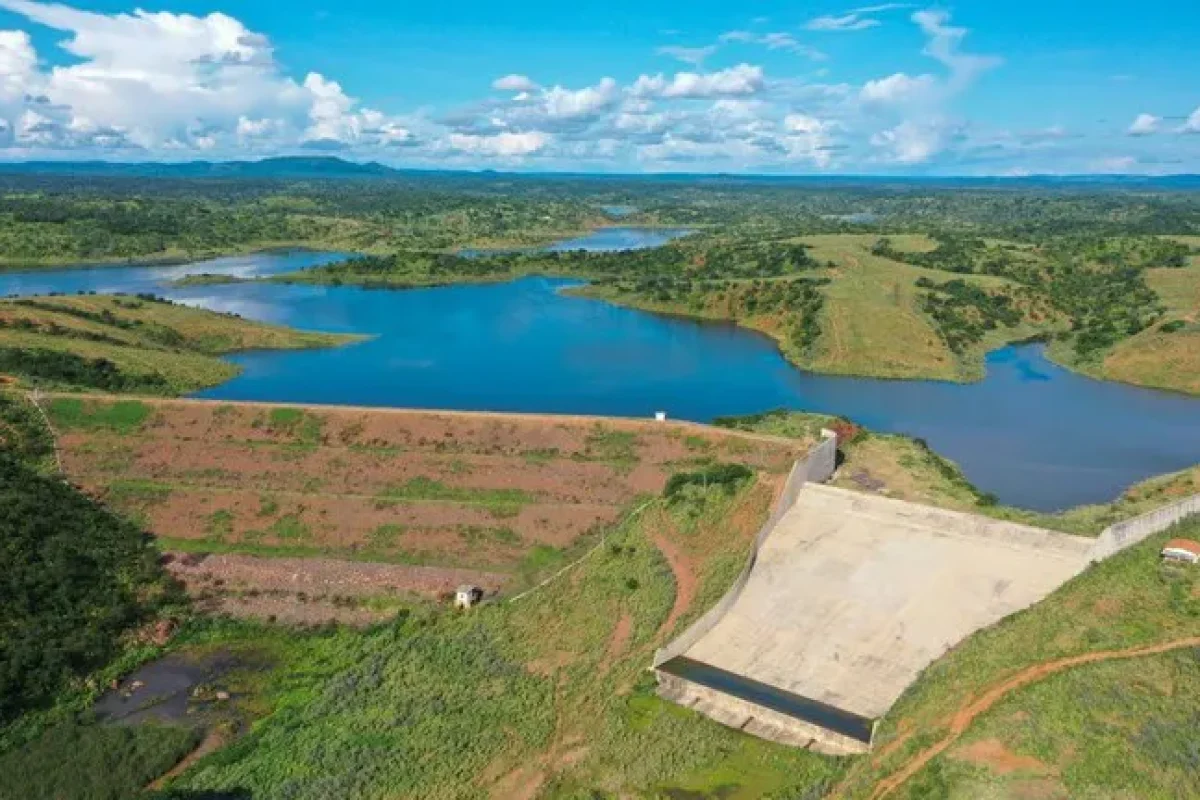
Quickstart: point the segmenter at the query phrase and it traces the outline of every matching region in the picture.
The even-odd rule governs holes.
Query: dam
[[[1044,598],[1087,566],[1197,510],[1196,497],[1150,514],[1144,524],[1131,520],[1136,531],[1114,546],[1108,531],[1094,539],[822,485],[831,472],[830,438],[796,467],[773,516],[761,533],[745,571],[719,603],[655,656],[659,694],[730,726],[770,740],[832,754],[864,753],[871,748],[875,724],[925,668],[966,637]]]

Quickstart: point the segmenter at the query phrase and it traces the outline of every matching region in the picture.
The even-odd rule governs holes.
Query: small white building
[[[1177,561],[1192,564],[1200,563],[1200,542],[1183,539],[1172,539],[1166,543],[1161,551],[1161,555],[1164,560]]]
[[[482,600],[484,593],[480,587],[472,585],[460,585],[456,591],[455,598],[455,608],[464,609],[469,609],[476,605]]]

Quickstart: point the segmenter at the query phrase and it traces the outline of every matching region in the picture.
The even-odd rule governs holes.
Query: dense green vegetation
[[[116,654],[118,637],[146,619],[170,597],[152,545],[141,531],[109,513],[55,478],[44,477],[7,454],[0,454],[0,574],[0,606],[5,610],[0,618],[0,721],[6,721],[23,711],[47,702],[72,681],[105,664]]]
[[[1001,326],[1012,328],[1022,323],[1022,315],[1013,307],[1012,298],[1004,294],[990,293],[976,285],[957,279],[938,284],[926,278],[919,278],[915,285],[928,291],[923,295],[922,308],[934,321],[950,349],[957,354],[963,353],[969,346],[981,342],[987,333]]]
[[[161,725],[118,726],[69,721],[55,725],[24,748],[0,755],[0,800],[30,800],[34,798],[55,798],[63,800],[123,800],[137,795],[151,782],[179,761],[199,741],[200,731],[189,727]]]
[[[21,393],[0,388],[0,450],[15,459],[35,467],[48,467],[54,452],[53,438],[38,410]]]
[[[71,353],[39,348],[0,347],[0,372],[20,376],[38,384],[86,388],[112,392],[168,393],[170,386],[163,376],[150,374],[132,375],[122,372],[112,361],[102,358],[87,358]]]
[[[754,475],[746,465],[720,463],[709,465],[696,471],[680,472],[673,474],[668,480],[663,493],[666,498],[676,500],[687,493],[691,487],[698,487],[702,490],[707,490],[711,487],[720,487],[732,494],[739,485]]]

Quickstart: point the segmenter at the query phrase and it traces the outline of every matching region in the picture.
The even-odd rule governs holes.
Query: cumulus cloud
[[[790,114],[784,118],[783,126],[785,132],[781,142],[786,147],[788,160],[807,160],[822,169],[831,165],[833,153],[832,146],[832,134],[836,124],[804,114]]]
[[[678,72],[670,80],[661,74],[653,76],[641,75],[629,90],[634,97],[691,98],[711,97],[723,95],[748,95],[761,91],[764,86],[763,68],[744,63],[718,72],[706,73]]]
[[[900,164],[918,164],[926,162],[945,148],[947,126],[943,121],[952,100],[967,89],[981,74],[1001,64],[1000,58],[965,52],[961,46],[969,30],[951,25],[949,14],[943,11],[928,9],[912,13],[911,19],[927,37],[923,52],[946,67],[943,75],[923,74],[913,76],[900,72],[865,83],[859,91],[859,99],[865,110],[884,110],[891,116],[890,125],[899,116],[901,121],[873,135],[869,141],[881,154],[883,160]]]
[[[938,93],[938,82],[934,76],[927,74],[911,76],[901,72],[880,79],[868,81],[864,84],[859,94],[861,100],[866,103],[883,104],[906,104],[927,101]]]
[[[1182,133],[1200,134],[1200,106],[1198,106],[1189,116],[1179,130]]]
[[[827,15],[819,16],[810,20],[805,27],[810,30],[840,32],[863,30],[879,26],[881,22],[877,19],[869,17],[868,15],[898,9],[911,7],[907,4],[900,4],[891,3],[864,7],[849,11],[841,15]]]
[[[352,87],[320,72],[288,72],[277,62],[272,42],[231,15],[141,11],[106,14],[38,0],[0,0],[0,7],[58,32],[63,53],[38,53],[28,31],[0,29],[0,147],[25,153],[88,150],[90,156],[119,149],[184,158],[194,154],[223,158],[311,149],[382,158],[403,152],[406,162],[463,164],[535,162],[546,166],[690,164],[688,168],[826,170],[890,164],[986,165],[997,170],[1012,166],[1012,158],[1046,153],[1045,163],[1068,153],[1067,140],[1083,136],[1052,128],[1028,131],[976,130],[953,114],[955,100],[1001,59],[965,51],[968,31],[937,10],[918,10],[909,17],[922,33],[928,70],[881,70],[879,77],[854,85],[816,75],[765,75],[762,67],[743,62],[721,70],[703,67],[718,49],[746,45],[821,59],[802,32],[770,31],[764,19],[725,33],[706,47],[664,46],[658,52],[691,66],[621,82],[598,73],[591,84],[567,86],[513,72],[480,82],[481,97],[458,107],[391,115],[357,99]],[[808,21],[811,31],[853,31],[876,27],[884,12],[907,6],[898,3],[865,7]],[[1199,107],[1185,120],[1141,114],[1128,129],[1130,134],[1200,133]],[[1090,145],[1069,164],[1079,170],[1104,152]],[[1153,154],[1135,151],[1141,168],[1152,163]]]
[[[1136,117],[1127,130],[1128,134],[1134,136],[1146,136],[1157,132],[1162,118],[1146,113],[1141,113]]]
[[[546,115],[552,119],[570,119],[589,116],[613,104],[619,95],[619,91],[616,81],[609,77],[605,77],[597,85],[574,91],[557,86],[547,90],[541,100]]]
[[[0,6],[33,22],[70,34],[61,45],[77,61],[40,71],[28,34],[20,31],[0,31],[0,108],[16,143],[49,148],[107,144],[117,140],[145,149],[210,149],[262,139],[271,131],[273,144],[301,145],[307,142],[380,143],[405,138],[408,131],[397,121],[358,105],[337,82],[311,72],[301,84],[286,76],[276,63],[270,40],[227,15],[215,12],[206,16],[144,11],[108,15],[29,0],[0,0]]]
[[[885,152],[885,160],[896,163],[910,165],[924,163],[943,148],[944,132],[941,125],[933,121],[923,123],[911,120],[907,120],[892,128],[875,134],[871,137],[871,144]]]

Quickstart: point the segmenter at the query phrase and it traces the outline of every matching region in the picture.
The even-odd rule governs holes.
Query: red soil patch
[[[652,540],[667,561],[674,576],[676,587],[675,601],[667,618],[662,624],[657,632],[660,637],[670,633],[679,619],[690,607],[696,593],[698,583],[694,563],[663,529],[674,532],[674,526],[667,514],[659,514],[660,525],[655,525]]]
[[[384,594],[409,593],[433,596],[454,590],[459,584],[472,583],[489,592],[499,591],[508,577],[504,575],[469,570],[416,566],[353,562],[322,558],[260,558],[246,555],[217,554],[196,556],[170,555],[167,567],[172,575],[186,584],[220,579],[230,588],[246,587],[267,591],[306,592],[313,595],[340,595],[360,597]]]
[[[100,429],[68,430],[61,437],[67,476],[121,511],[139,514],[159,536],[212,542],[215,549],[229,546],[296,548],[384,560],[439,564],[513,571],[535,545],[568,548],[580,538],[618,520],[639,495],[659,493],[669,476],[701,457],[750,464],[778,482],[805,443],[681,423],[591,418],[403,411],[346,407],[283,406],[186,400],[143,400],[154,412],[139,430],[122,433]],[[684,610],[695,580],[682,576]],[[85,405],[113,399],[84,396]]]
[[[623,612],[614,628],[606,650],[606,654],[601,664],[601,669],[605,670],[626,650],[633,631],[633,617],[627,612]]]
[[[952,757],[985,767],[995,773],[1002,775],[1020,771],[1044,774],[1052,772],[1050,767],[1035,757],[1017,754],[1006,748],[999,739],[985,739],[970,744],[955,751]]]
[[[361,599],[388,595],[442,597],[464,583],[476,584],[491,594],[500,590],[508,576],[467,570],[352,562],[320,558],[260,558],[242,555],[204,555],[170,554],[167,558],[167,569],[206,610],[244,617],[271,619],[290,624],[309,625],[332,621],[355,625],[366,625],[391,616],[394,611],[360,605]]]
[[[162,789],[168,781],[180,775],[205,756],[221,748],[233,738],[231,733],[220,725],[208,731],[198,746],[167,772],[154,781],[146,789],[152,791],[157,791]]]
[[[917,754],[893,774],[879,782],[870,796],[874,800],[888,796],[911,778],[933,759],[953,745],[977,718],[1009,694],[1064,670],[1093,663],[1150,656],[1190,647],[1200,647],[1200,637],[1189,637],[1157,644],[1114,651],[1098,651],[1046,662],[1029,667],[994,685],[977,698],[960,708],[948,721],[949,732],[938,742]]]

